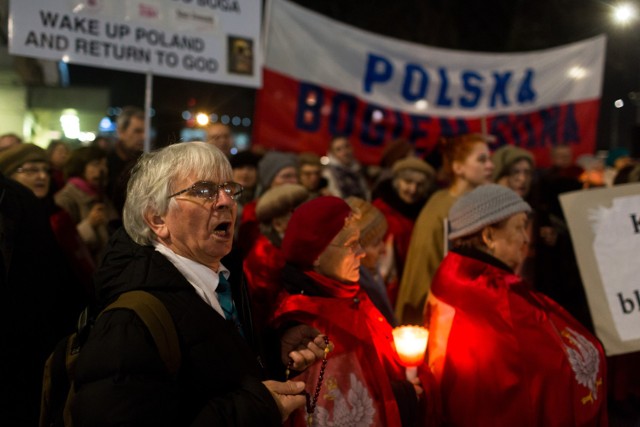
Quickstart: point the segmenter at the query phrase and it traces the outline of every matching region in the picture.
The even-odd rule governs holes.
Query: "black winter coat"
[[[121,228],[112,238],[96,278],[98,301],[104,306],[123,292],[138,289],[150,292],[165,304],[175,323],[182,354],[182,363],[176,380],[170,377],[144,324],[132,311],[116,310],[105,313],[99,318],[80,354],[76,374],[77,397],[73,409],[75,425],[85,426],[281,426],[281,418],[275,401],[262,383],[263,373],[259,359],[246,341],[253,342],[248,300],[242,281],[231,281],[233,296],[245,329],[244,339],[233,326],[202,300],[173,264],[153,248],[136,245]],[[232,270],[231,278],[243,276]]]

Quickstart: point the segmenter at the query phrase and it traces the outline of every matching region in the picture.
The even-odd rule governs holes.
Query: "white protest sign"
[[[637,252],[640,247],[640,184],[628,184],[611,188],[586,190],[562,194],[560,200],[568,224],[597,336],[601,339],[608,355],[620,354],[640,350],[640,264],[637,260]]]
[[[9,33],[9,52],[13,54],[120,70],[252,87],[261,86],[261,14],[262,2],[253,0],[130,0],[118,1],[96,0],[12,0],[10,4]]]

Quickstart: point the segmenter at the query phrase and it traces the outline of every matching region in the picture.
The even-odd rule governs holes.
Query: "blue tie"
[[[227,280],[221,272],[219,275],[219,282],[216,291],[218,295],[218,300],[224,313],[226,319],[232,321],[242,336],[243,333],[236,308],[233,301],[230,283]]]

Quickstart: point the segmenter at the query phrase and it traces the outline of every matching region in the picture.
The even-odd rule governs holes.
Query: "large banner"
[[[261,14],[262,2],[252,0],[17,0],[10,0],[9,49],[11,54],[75,63],[92,66],[180,78],[253,87],[259,87],[261,83]]]
[[[640,350],[640,266],[637,255],[640,244],[640,184],[634,183],[603,189],[584,190],[562,194],[560,200],[569,228],[596,333],[602,342],[608,355],[612,355],[636,351]]]
[[[365,163],[376,163],[385,144],[396,138],[407,138],[422,153],[430,152],[440,137],[469,132],[489,133],[496,138],[495,145],[514,144],[533,151],[541,167],[547,164],[549,147],[561,143],[573,144],[575,155],[594,152],[605,52],[605,37],[601,36],[577,43],[547,50],[512,54],[479,53],[437,49],[375,35],[340,23],[283,0],[272,0],[268,14],[267,40],[263,87],[258,94],[253,140],[259,144],[283,150],[325,152],[332,135],[347,135],[353,144],[358,158]]]

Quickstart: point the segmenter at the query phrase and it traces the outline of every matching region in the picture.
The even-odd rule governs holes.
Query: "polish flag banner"
[[[434,48],[381,36],[343,24],[284,0],[272,0],[267,13],[266,52],[262,86],[257,95],[253,142],[270,149],[325,154],[332,136],[345,136],[352,142],[357,159],[366,164],[377,164],[386,144],[400,137],[410,141],[421,156],[430,153],[442,137],[474,132],[491,135],[493,150],[507,143],[531,150],[540,166],[549,165],[549,147],[561,144],[572,145],[575,156],[594,153],[604,66],[606,39],[603,35],[571,44],[544,50],[515,53],[483,53]]]

